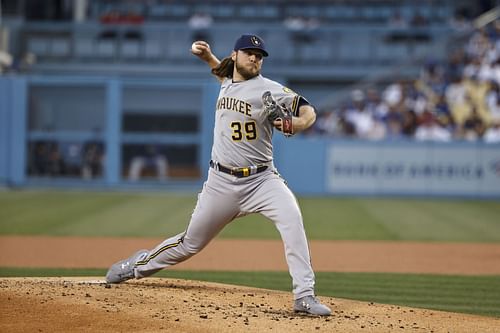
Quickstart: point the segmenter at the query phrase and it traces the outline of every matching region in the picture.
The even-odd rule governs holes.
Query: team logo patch
[[[283,87],[283,91],[286,93],[296,93],[294,91],[287,87]]]
[[[252,36],[251,39],[252,44],[256,46],[260,46],[261,44],[261,43],[258,37],[254,36]]]

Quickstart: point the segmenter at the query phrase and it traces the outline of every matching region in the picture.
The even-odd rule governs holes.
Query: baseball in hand
[[[194,42],[191,46],[191,50],[193,54],[201,54],[202,52],[202,50],[198,47],[200,46],[195,43],[197,42]]]

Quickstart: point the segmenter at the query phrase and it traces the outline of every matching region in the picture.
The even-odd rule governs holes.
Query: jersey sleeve
[[[291,111],[294,116],[298,116],[299,105],[309,104],[309,102],[302,96],[298,94],[292,90],[286,87],[281,85],[277,85],[277,87],[271,91],[272,94],[278,104],[283,105],[289,110]]]

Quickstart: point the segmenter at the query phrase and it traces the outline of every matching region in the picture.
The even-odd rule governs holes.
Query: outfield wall
[[[289,180],[290,185],[297,193],[319,195],[368,195],[425,196],[491,198],[500,198],[500,144],[494,144],[457,142],[453,143],[440,143],[405,141],[370,142],[355,140],[331,140],[307,138],[296,140],[277,139],[275,145],[279,155],[276,163],[284,177]]]
[[[112,189],[198,190],[206,176],[212,141],[214,115],[213,106],[217,100],[218,86],[215,80],[174,80],[64,76],[56,77],[13,76],[0,77],[0,186],[17,187],[50,187]],[[294,191],[300,195],[374,195],[500,198],[500,144],[456,142],[452,143],[422,143],[411,141],[391,141],[375,142],[299,136],[288,139],[277,133],[274,139],[276,165]],[[133,182],[127,176],[133,156],[149,145],[157,145],[165,151],[173,170],[167,179],[143,178]],[[61,174],[40,172],[33,157],[39,142],[57,146],[67,170]],[[102,171],[92,177],[82,177],[78,169],[81,158],[79,149],[90,143],[96,142],[103,147]]]

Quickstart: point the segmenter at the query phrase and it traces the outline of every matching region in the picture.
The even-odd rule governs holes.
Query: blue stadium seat
[[[54,38],[52,41],[51,46],[50,55],[56,57],[66,57],[70,56],[70,42],[68,39],[64,38]]]
[[[33,53],[38,56],[42,56],[41,57],[49,55],[50,49],[50,40],[49,38],[39,37],[32,37],[28,39],[27,46],[28,51]]]

